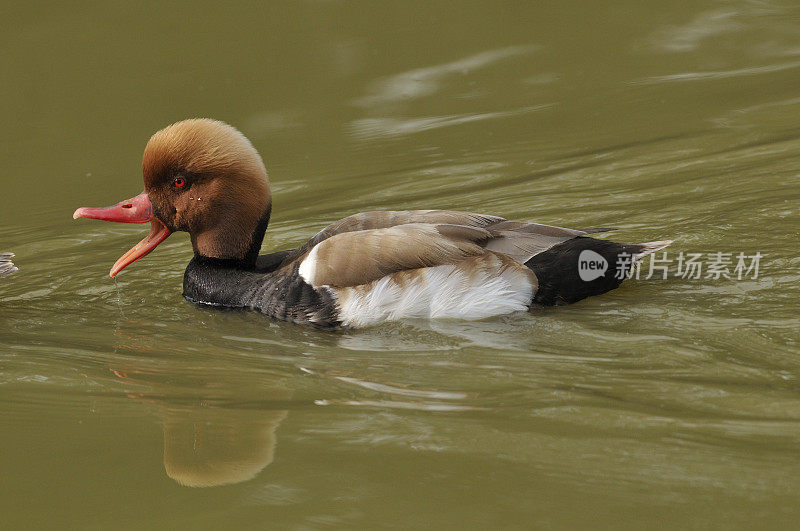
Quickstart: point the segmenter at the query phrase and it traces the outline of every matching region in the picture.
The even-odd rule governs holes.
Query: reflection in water
[[[356,137],[362,139],[378,138],[385,136],[401,136],[435,129],[491,119],[508,118],[549,108],[555,104],[542,104],[504,111],[481,113],[469,113],[441,116],[431,116],[408,118],[395,118],[385,117],[365,118],[356,120],[349,125],[349,131]]]
[[[115,385],[123,384],[127,398],[147,404],[161,421],[164,439],[163,463],[166,474],[181,485],[192,487],[207,487],[239,483],[252,479],[273,462],[276,444],[276,430],[287,414],[287,410],[276,408],[290,400],[291,393],[283,384],[284,376],[259,370],[254,371],[248,358],[221,360],[215,357],[196,360],[194,352],[185,357],[177,351],[170,352],[172,345],[168,343],[154,344],[143,340],[143,330],[136,327],[130,330],[115,329],[117,352],[136,352],[137,356],[114,362],[115,367],[111,369]],[[182,383],[179,387],[173,383],[178,377]]]
[[[400,102],[418,98],[436,93],[440,88],[441,83],[449,77],[463,75],[480,68],[486,67],[502,59],[528,54],[538,49],[537,45],[526,45],[524,46],[513,46],[486,51],[451,62],[427,67],[420,68],[387,77],[374,82],[368,87],[368,94],[356,100],[356,104],[363,107],[372,107],[378,105],[395,104]]]
[[[714,80],[746,76],[755,76],[800,68],[800,61],[785,62],[767,65],[733,69],[728,70],[685,72],[660,76],[651,76],[646,79],[638,81],[635,83],[648,84],[655,84],[667,82],[675,82],[705,80]]]
[[[797,254],[800,130],[798,1],[670,2],[518,3],[513,9],[468,3],[392,3],[296,2],[277,9],[199,3],[190,17],[170,9],[154,20],[149,10],[81,10],[16,2],[6,34],[3,105],[8,149],[1,151],[3,191],[0,251],[15,251],[20,272],[0,278],[0,496],[0,520],[7,528],[120,527],[338,527],[544,527],[797,527],[800,431],[800,368],[797,301],[800,296],[800,259]],[[142,229],[130,226],[73,226],[68,219],[77,203],[137,193],[137,142],[164,122],[201,112],[240,124],[267,159],[281,213],[271,225],[264,251],[294,247],[332,220],[373,208],[457,208],[560,224],[619,227],[631,239],[667,226],[686,252],[761,252],[765,257],[763,277],[753,282],[680,279],[640,283],[584,304],[481,322],[401,323],[355,332],[320,333],[246,313],[198,309],[180,298],[181,275],[192,249],[180,236],[115,284],[105,277],[105,264]],[[232,485],[223,489],[188,488],[181,485]]]
[[[193,487],[208,487],[243,482],[253,478],[273,461],[276,442],[275,430],[288,413],[284,410],[263,411],[259,410],[239,410],[213,406],[200,402],[195,405],[164,406],[162,410],[164,437],[164,467],[168,476],[183,485]]]
[[[704,40],[741,29],[742,23],[736,20],[740,13],[729,7],[699,13],[692,20],[681,26],[669,26],[658,31],[652,39],[652,46],[655,50],[671,52],[688,52],[696,49]]]

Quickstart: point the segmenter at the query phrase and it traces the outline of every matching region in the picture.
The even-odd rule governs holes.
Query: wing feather
[[[438,230],[439,225],[414,223],[381,229],[364,230],[337,234],[317,244],[302,261],[300,271],[306,281],[315,286],[325,285],[343,287],[365,284],[397,271],[457,263],[469,256],[477,256],[486,252],[477,241],[491,237],[486,231],[477,232],[469,237],[466,233],[472,228],[464,226],[463,237],[456,236],[450,226],[443,228],[444,234]]]
[[[301,257],[310,251],[313,247],[329,238],[340,234],[365,230],[382,229],[407,224],[417,223],[436,224],[450,224],[477,227],[483,227],[506,221],[503,217],[458,211],[442,210],[409,210],[407,211],[369,211],[352,215],[330,224],[301,246],[290,253],[283,261],[283,266]]]
[[[434,219],[463,220],[472,221],[472,225],[453,223],[408,223],[382,228],[364,229],[340,232],[327,237],[313,246],[302,258],[300,272],[306,281],[315,286],[345,287],[362,285],[399,271],[449,264],[456,264],[471,256],[479,256],[489,253],[503,254],[523,264],[534,256],[560,243],[585,234],[583,231],[532,223],[510,222],[500,218],[465,219],[462,213],[438,211]],[[451,216],[441,214],[457,214]]]

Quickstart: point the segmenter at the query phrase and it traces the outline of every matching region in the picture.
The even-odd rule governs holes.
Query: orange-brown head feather
[[[222,122],[209,119],[190,119],[175,123],[155,133],[148,142],[143,155],[143,174],[145,189],[157,215],[169,229],[189,232],[195,252],[205,256],[227,259],[244,259],[254,244],[254,232],[269,214],[271,198],[267,173],[261,157],[246,137],[236,129]],[[177,187],[177,179],[183,179],[183,185]]]

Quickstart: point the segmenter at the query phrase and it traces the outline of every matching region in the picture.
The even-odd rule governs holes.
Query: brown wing
[[[385,228],[344,232],[330,236],[314,246],[302,260],[300,273],[306,281],[315,286],[327,285],[341,287],[362,285],[398,271],[458,263],[470,256],[478,256],[490,252],[503,254],[523,263],[535,255],[557,244],[582,234],[583,232],[544,225],[510,222],[501,219],[482,227],[447,223],[409,223]]]
[[[288,254],[283,261],[283,266],[304,255],[319,243],[335,235],[363,230],[380,229],[413,223],[442,223],[481,227],[504,221],[501,217],[457,211],[441,210],[413,210],[409,211],[368,211],[349,216],[333,223],[322,230],[304,244]]]
[[[503,221],[486,228],[492,233],[492,238],[484,243],[485,248],[491,251],[505,254],[522,263],[526,262],[536,255],[560,243],[576,237],[586,235],[585,231],[564,228],[542,224],[513,221]]]

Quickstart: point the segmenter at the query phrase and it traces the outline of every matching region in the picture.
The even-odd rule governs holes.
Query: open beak
[[[130,264],[150,253],[155,247],[170,235],[170,231],[153,213],[152,205],[145,191],[137,196],[108,207],[80,207],[73,213],[73,220],[80,217],[125,223],[144,223],[149,221],[151,225],[149,234],[135,246],[118,259],[112,267],[109,273],[110,277],[115,277],[120,271]]]

